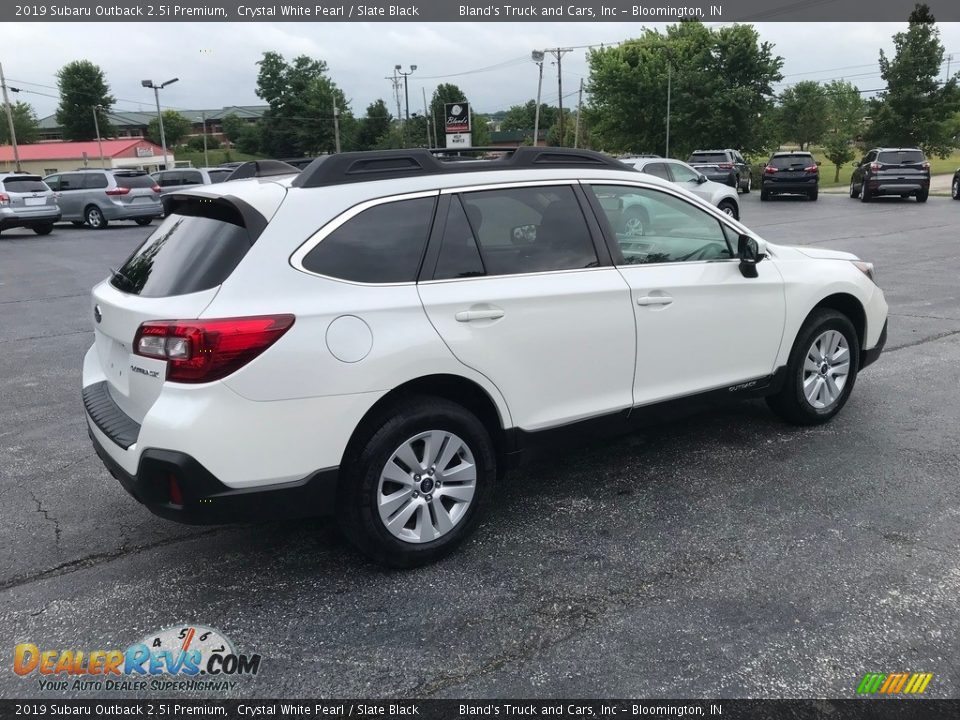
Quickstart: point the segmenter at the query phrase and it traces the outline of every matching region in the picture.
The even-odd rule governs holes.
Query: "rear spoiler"
[[[161,196],[165,214],[177,214],[187,216],[210,218],[246,228],[252,245],[268,225],[268,219],[251,205],[242,199],[230,195],[212,197],[194,194],[172,192]]]
[[[246,162],[237,167],[232,174],[226,178],[225,182],[242,179],[280,176],[289,175],[295,175],[300,173],[300,168],[285,162],[277,160],[260,160]]]

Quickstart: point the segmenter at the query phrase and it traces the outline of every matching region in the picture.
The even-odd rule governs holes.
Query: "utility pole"
[[[409,121],[409,105],[408,82],[408,77],[416,71],[417,67],[416,65],[410,65],[410,69],[409,72],[403,72],[400,65],[396,65],[395,68],[404,79],[405,110],[405,121]]]
[[[670,158],[670,124],[671,102],[672,80],[672,63],[668,61],[668,89],[667,96],[666,119],[666,144],[665,157]]]
[[[206,121],[205,111],[203,111],[201,115],[202,125],[203,138],[204,160],[204,165],[209,168],[208,147]]]
[[[426,121],[427,145],[428,148],[433,147],[431,140],[430,129],[430,122],[429,118],[430,116],[427,103],[425,91],[425,87],[421,87],[422,91],[424,107],[424,117]]]
[[[564,140],[564,127],[563,106],[562,102],[563,98],[562,85],[562,56],[572,50],[569,48],[554,48],[543,51],[553,54],[556,59],[558,86],[559,138],[559,144],[562,148]]]
[[[950,68],[953,56],[952,54],[947,54],[947,67],[946,78],[945,83],[949,82],[951,78],[950,72]]]
[[[163,155],[163,167],[159,169],[167,169],[167,152],[163,122],[159,99],[159,90],[164,88],[178,81],[180,78],[173,78],[158,85],[151,80],[141,80],[142,87],[153,89],[155,93],[156,106],[161,143]]]
[[[21,165],[15,132],[12,109],[8,96],[8,90],[3,73],[2,64],[0,64],[0,87],[2,87],[2,94],[8,123],[16,170],[17,172],[21,172]],[[12,90],[18,92],[17,88]]]
[[[103,107],[99,105],[95,105],[92,110],[95,127],[95,131],[97,139],[101,164],[101,168],[106,168],[105,163],[99,126],[98,117],[98,113]]]
[[[333,109],[333,114],[335,138],[335,151],[338,155],[341,151],[340,135],[339,122],[339,109],[335,103]]]
[[[583,85],[583,78],[580,79],[579,87],[576,122],[575,128],[574,149],[578,148],[580,128],[580,121],[582,105]]]
[[[531,54],[531,58],[538,66],[538,85],[536,101],[533,146],[535,147],[539,145],[539,126],[541,102],[541,95],[543,75],[543,65],[545,54],[543,51],[534,50]]]

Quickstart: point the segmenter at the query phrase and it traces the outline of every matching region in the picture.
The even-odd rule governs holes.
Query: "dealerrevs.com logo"
[[[40,690],[69,691],[170,691],[185,690],[230,691],[238,685],[237,676],[255,675],[260,671],[261,654],[239,654],[230,639],[215,629],[199,625],[184,625],[169,627],[149,635],[122,650],[42,649],[34,643],[20,643],[15,646],[13,669],[18,676],[36,678]]]

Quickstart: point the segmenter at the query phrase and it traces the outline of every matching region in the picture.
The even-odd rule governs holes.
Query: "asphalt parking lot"
[[[741,198],[743,221],[771,241],[849,250],[874,263],[891,308],[888,350],[858,379],[853,398],[835,422],[810,430],[784,426],[759,401],[719,410],[613,441],[593,442],[541,460],[501,485],[493,514],[460,552],[436,565],[407,573],[382,570],[351,553],[327,520],[202,529],[158,520],[130,498],[102,467],[87,437],[79,396],[81,358],[92,340],[88,290],[151,230],[123,223],[98,232],[60,224],[50,237],[9,230],[0,235],[0,621],[6,645],[0,672],[0,697],[59,696],[10,671],[13,644],[30,641],[44,648],[120,649],[159,628],[192,621],[220,629],[242,650],[264,656],[259,676],[240,680],[231,695],[306,697],[851,697],[864,672],[933,672],[927,697],[960,697],[960,203],[934,196],[924,205],[895,198],[865,205],[840,195],[762,203],[755,193]]]

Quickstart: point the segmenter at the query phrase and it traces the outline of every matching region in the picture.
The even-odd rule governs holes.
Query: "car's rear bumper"
[[[24,214],[4,214],[0,215],[0,230],[21,227],[30,228],[48,225],[58,222],[61,218],[61,213],[58,209],[52,212]]]
[[[914,180],[910,179],[888,180],[880,179],[868,180],[867,185],[873,195],[914,193],[919,192],[928,192],[930,183],[929,179],[918,179]]]
[[[189,524],[216,524],[332,514],[334,509],[338,472],[337,468],[322,469],[296,481],[252,487],[230,488],[198,461],[186,453],[163,449],[147,448],[140,453],[135,472],[128,472],[114,456],[127,452],[136,441],[140,426],[130,418],[112,401],[104,383],[84,387],[83,397],[90,438],[98,455],[108,470],[132,496],[158,516]]]
[[[768,181],[766,180],[762,182],[762,190],[770,192],[805,193],[818,189],[818,179],[801,180],[776,181]]]

